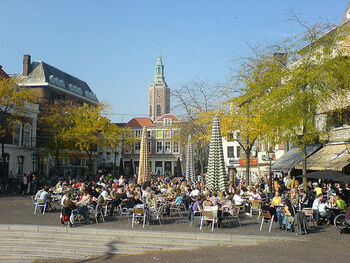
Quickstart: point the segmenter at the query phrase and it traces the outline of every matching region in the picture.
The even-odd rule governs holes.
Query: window
[[[152,153],[151,150],[151,141],[146,142],[148,143],[148,150],[150,154]]]
[[[20,145],[20,139],[21,133],[20,135],[21,131],[21,125],[18,123],[14,123],[13,134],[13,144],[16,145]]]
[[[234,156],[234,147],[232,146],[228,146],[227,149],[227,158],[233,158]]]
[[[139,142],[135,144],[134,148],[135,152],[139,152],[140,150],[141,143],[139,140]]]
[[[156,115],[159,116],[161,116],[161,107],[158,103],[157,107],[157,111]]]
[[[171,138],[171,130],[165,130],[165,138]]]
[[[163,142],[157,142],[156,145],[156,152],[157,154],[162,153],[163,153]]]
[[[147,131],[147,137],[150,138],[151,138],[151,131]]]
[[[152,106],[150,104],[149,109],[149,115],[152,116],[153,115],[152,112]]]
[[[240,158],[240,146],[237,146],[237,150],[236,148],[237,152],[237,158]]]
[[[174,138],[178,133],[178,130],[172,130],[172,134]]]
[[[164,152],[168,154],[172,153],[171,152],[171,143],[169,142],[165,142],[164,145]]]
[[[31,126],[28,124],[27,123],[24,127],[23,132],[23,146],[27,147],[31,146]]]
[[[172,125],[172,119],[168,118],[164,118],[163,123],[163,125]]]
[[[162,139],[163,137],[163,130],[157,130],[157,133],[156,138],[158,139]]]
[[[170,106],[166,106],[166,113],[169,113],[170,112],[169,107]]]
[[[174,154],[179,153],[179,143],[177,142],[173,142],[173,152]]]
[[[141,137],[142,131],[143,130],[135,130],[135,136],[137,137]]]

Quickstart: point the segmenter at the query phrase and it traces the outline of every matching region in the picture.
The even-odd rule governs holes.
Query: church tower
[[[162,58],[161,55],[158,55],[157,63],[155,69],[155,74],[153,82],[150,86],[148,92],[148,116],[154,121],[159,118],[165,114],[170,113],[170,90],[165,80],[164,73],[164,66],[162,62]]]

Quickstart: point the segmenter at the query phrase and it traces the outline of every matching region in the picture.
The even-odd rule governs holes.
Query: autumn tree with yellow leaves
[[[23,116],[25,111],[25,107],[30,107],[29,103],[33,101],[33,94],[30,89],[23,87],[19,86],[19,79],[16,77],[11,78],[9,77],[0,77],[0,132],[1,154],[3,162],[6,158],[4,150],[5,138],[6,135],[12,132],[14,120],[15,121],[22,116]]]

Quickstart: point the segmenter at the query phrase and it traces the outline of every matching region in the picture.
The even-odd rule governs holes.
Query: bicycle
[[[345,214],[340,214],[336,216],[334,220],[334,225],[337,230],[342,234],[345,230],[350,229],[350,225],[345,221]]]

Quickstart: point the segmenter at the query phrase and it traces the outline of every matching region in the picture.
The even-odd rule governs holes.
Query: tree
[[[257,61],[252,60],[250,64],[252,71],[249,71],[244,96],[253,94],[254,104],[261,105],[254,114],[260,116],[261,124],[267,125],[268,132],[266,137],[274,141],[291,141],[294,145],[298,145],[303,153],[303,174],[306,174],[307,162],[306,145],[318,142],[324,132],[317,124],[317,118],[323,112],[327,111],[328,106],[335,107],[331,99],[342,97],[349,92],[350,60],[346,57],[349,53],[347,42],[348,32],[340,27],[330,30],[331,26],[320,24],[309,26],[294,16],[295,20],[306,29],[306,32],[298,37],[293,38],[293,41],[285,41],[282,45],[272,47],[266,51],[259,54]],[[303,182],[306,188],[306,178],[304,177]]]
[[[70,136],[70,129],[74,124],[74,120],[73,116],[79,106],[78,104],[71,100],[56,100],[51,103],[46,103],[41,106],[41,111],[39,117],[38,125],[39,129],[38,140],[38,146],[48,150],[49,153],[55,157],[55,166],[56,176],[59,176],[59,170],[60,166],[59,157],[61,151],[65,149],[71,150],[74,149],[74,141],[75,137]]]
[[[6,160],[5,149],[5,139],[6,135],[12,132],[13,124],[19,117],[24,115],[25,107],[29,107],[29,103],[33,101],[33,93],[27,88],[22,87],[18,85],[19,81],[17,77],[12,78],[0,76],[0,135],[1,151],[1,155],[3,162]]]
[[[74,125],[69,129],[68,133],[74,140],[74,144],[77,149],[83,151],[88,155],[89,161],[89,175],[92,176],[92,160],[93,152],[97,150],[97,146],[108,146],[112,147],[118,145],[120,141],[120,135],[122,134],[122,130],[117,125],[110,123],[109,119],[103,116],[103,110],[106,108],[102,105],[95,106],[93,105],[83,104],[82,106],[75,109],[73,116]]]
[[[210,137],[210,130],[209,125],[213,119],[201,119],[200,115],[210,111],[217,107],[217,105],[221,98],[224,88],[220,85],[212,85],[205,81],[200,80],[196,81],[193,81],[189,84],[183,86],[179,89],[171,91],[174,103],[174,110],[179,112],[179,116],[183,122],[175,124],[175,128],[179,128],[181,132],[176,134],[175,138],[172,139],[179,141],[182,146],[186,146],[190,133],[192,136],[192,141],[195,153],[200,164],[201,174],[204,174],[204,168],[206,165],[208,157],[208,148]]]

